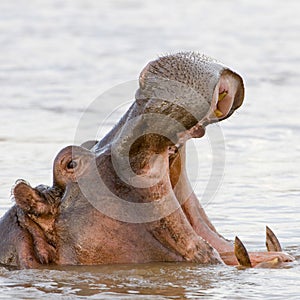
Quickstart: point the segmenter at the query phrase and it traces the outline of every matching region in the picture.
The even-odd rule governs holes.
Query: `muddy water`
[[[61,148],[74,142],[79,119],[89,108],[93,100],[109,88],[136,78],[145,63],[160,54],[185,50],[194,50],[204,52],[221,60],[244,75],[247,90],[246,101],[240,112],[222,124],[225,145],[226,163],[221,185],[213,198],[204,198],[204,204],[211,219],[221,233],[232,240],[238,234],[250,250],[264,250],[264,225],[268,225],[277,233],[285,250],[299,259],[300,253],[300,191],[299,184],[300,150],[300,108],[298,99],[300,75],[298,1],[191,1],[187,3],[152,1],[49,1],[41,3],[26,1],[1,1],[0,6],[0,83],[1,87],[0,116],[0,209],[1,215],[11,206],[10,189],[17,178],[24,178],[34,185],[41,183],[50,184],[52,159]],[[300,267],[296,264],[280,269],[254,269],[242,271],[226,266],[206,267],[189,264],[149,264],[145,265],[130,265],[11,271],[0,269],[0,299],[80,298],[103,299],[193,299],[201,297],[215,299],[300,299]],[[204,195],[214,160],[209,139],[190,142],[189,163],[190,178],[200,198]],[[89,113],[98,116],[101,135],[115,122],[135,94],[132,90],[132,97],[120,95],[119,102],[102,96],[100,108]],[[93,130],[86,138],[96,138]],[[118,110],[107,118],[119,106]]]

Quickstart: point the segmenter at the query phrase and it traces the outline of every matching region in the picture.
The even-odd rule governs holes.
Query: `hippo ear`
[[[41,193],[37,190],[33,188],[27,183],[24,181],[17,181],[17,182],[13,189],[13,193],[16,203],[23,211],[34,214],[35,215],[45,214],[49,213],[50,209],[50,205],[48,204],[46,200]]]

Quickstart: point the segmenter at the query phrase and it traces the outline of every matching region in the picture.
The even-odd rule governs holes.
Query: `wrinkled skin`
[[[55,222],[59,212],[59,206],[66,187],[67,183],[75,179],[75,172],[77,177],[85,171],[85,166],[76,171],[70,167],[70,162],[74,163],[78,159],[74,151],[75,147],[65,147],[57,156],[54,162],[53,183],[52,187],[41,185],[33,188],[26,182],[22,180],[18,180],[13,189],[13,198],[16,204],[0,219],[0,264],[10,266],[14,266],[22,268],[35,268],[42,264],[47,264],[55,262],[57,254],[57,243],[55,227]],[[85,153],[81,150],[80,157],[81,162],[85,162]]]
[[[192,189],[187,177],[185,167],[185,144],[188,139],[202,137],[205,133],[205,127],[210,124],[228,118],[243,103],[244,89],[241,77],[224,66],[208,58],[192,53],[181,53],[164,57],[149,63],[140,74],[140,87],[136,94],[136,100],[116,126],[99,142],[88,142],[80,147],[67,147],[60,152],[55,160],[53,186],[41,192],[38,187],[33,189],[24,183],[18,183],[14,189],[16,204],[4,217],[0,226],[0,233],[3,237],[5,245],[1,241],[0,262],[7,264],[15,264],[21,267],[34,267],[39,263],[53,263],[63,265],[83,265],[117,263],[140,263],[160,261],[187,261],[210,264],[223,262],[234,265],[238,263],[234,255],[233,244],[222,237],[216,230],[209,220]],[[252,265],[279,257],[283,261],[291,260],[290,256],[280,253],[249,253]],[[175,125],[163,116],[175,119],[180,126]],[[25,263],[28,257],[34,260],[34,264]],[[55,201],[49,201],[53,192],[55,191]],[[16,242],[16,236],[22,236],[22,242]],[[3,228],[9,225],[10,229],[7,233]],[[141,207],[150,207],[145,211]]]
[[[51,188],[41,185],[33,188],[24,181],[18,181],[14,188],[14,197],[16,204],[1,218],[0,225],[0,236],[1,242],[0,259],[0,263],[4,265],[17,266],[23,268],[33,268],[43,264],[47,264],[53,261],[56,255],[54,229],[55,216],[57,216],[58,208],[62,195],[62,191]]]

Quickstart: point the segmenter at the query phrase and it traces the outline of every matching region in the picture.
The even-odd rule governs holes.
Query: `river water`
[[[225,168],[221,175],[221,184],[214,195],[204,200],[204,206],[213,223],[222,234],[231,239],[237,234],[250,250],[264,251],[264,229],[267,224],[277,233],[284,250],[300,259],[300,193],[299,180],[300,158],[300,109],[298,95],[300,76],[299,1],[259,0],[195,1],[116,1],[77,0],[69,1],[48,0],[40,1],[0,1],[0,121],[0,210],[1,216],[11,205],[10,190],[16,179],[24,178],[34,186],[40,183],[51,184],[51,170],[53,158],[62,147],[78,142],[76,134],[81,116],[88,112],[94,99],[98,99],[98,110],[90,112],[96,115],[103,134],[114,124],[133,98],[134,89],[127,94],[122,87],[118,87],[118,102],[103,92],[122,83],[130,87],[146,63],[162,54],[186,50],[200,51],[216,58],[240,72],[246,81],[246,97],[243,107],[231,118],[221,124],[225,148]],[[83,267],[12,271],[0,268],[0,299],[143,299],[226,299],[300,299],[300,268],[298,263],[279,269],[250,269],[242,271],[232,267],[221,266],[205,267],[193,264],[160,264]],[[190,142],[189,163],[190,178],[200,199],[203,194],[212,170],[213,157],[209,138]],[[82,139],[95,138],[97,127]]]

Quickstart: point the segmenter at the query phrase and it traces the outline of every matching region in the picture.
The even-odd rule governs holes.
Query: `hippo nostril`
[[[77,167],[77,162],[73,160],[71,160],[67,165],[67,169],[73,169]]]

